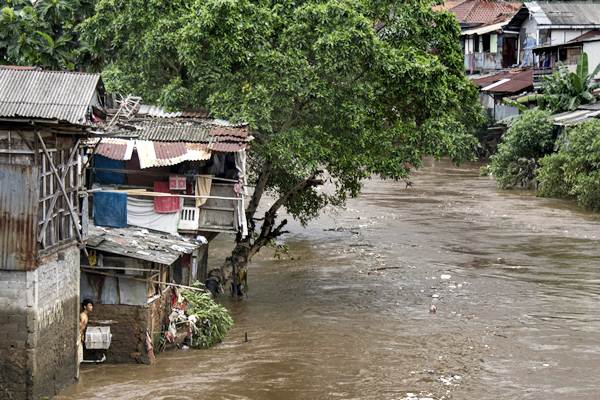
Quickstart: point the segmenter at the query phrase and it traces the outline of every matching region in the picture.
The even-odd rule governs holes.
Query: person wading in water
[[[93,311],[93,302],[88,299],[84,299],[82,303],[82,310],[80,314],[80,320],[79,324],[80,332],[80,336],[78,342],[78,358],[80,364],[83,360],[83,344],[85,341],[85,335],[90,313]]]

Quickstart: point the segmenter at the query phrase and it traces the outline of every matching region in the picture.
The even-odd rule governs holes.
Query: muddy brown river
[[[224,301],[237,322],[224,343],[207,351],[176,351],[160,354],[155,365],[112,365],[84,366],[80,382],[64,391],[57,399],[419,399],[600,399],[600,219],[565,202],[537,198],[527,193],[497,191],[491,178],[478,176],[478,165],[456,168],[437,161],[413,176],[413,186],[378,180],[367,181],[363,194],[338,213],[331,211],[305,228],[293,224],[286,238],[291,254],[278,261],[269,250],[259,255],[250,267],[249,297],[241,302]],[[211,243],[211,263],[217,263],[226,253],[232,239],[225,237]],[[438,308],[435,314],[428,312],[432,303]]]

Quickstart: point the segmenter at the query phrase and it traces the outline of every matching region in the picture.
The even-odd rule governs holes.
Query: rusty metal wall
[[[37,248],[37,227],[38,215],[37,211],[38,205],[38,197],[39,171],[36,167],[10,164],[0,164],[0,269],[9,270],[31,270],[36,268]]]

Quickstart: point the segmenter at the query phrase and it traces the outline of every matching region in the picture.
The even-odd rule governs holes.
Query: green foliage
[[[539,183],[539,195],[546,197],[575,198],[580,206],[596,211],[600,211],[600,120],[591,120],[569,129],[560,142],[558,151],[541,159],[538,177]]]
[[[215,302],[208,292],[196,290],[184,289],[180,292],[188,303],[188,307],[186,313],[190,316],[194,315],[198,317],[198,323],[195,325],[200,329],[193,333],[192,342],[192,347],[207,348],[219,343],[224,339],[228,331],[233,325],[233,321],[227,309]],[[201,289],[204,286],[198,282],[191,286]]]
[[[535,171],[537,167],[537,160],[552,151],[554,140],[554,131],[549,112],[533,109],[523,113],[521,117],[513,123],[504,136],[503,141],[498,147],[498,152],[491,157],[490,170],[500,187],[504,189],[519,186],[525,188],[530,188],[535,185]]]
[[[362,180],[374,174],[399,180],[426,155],[449,156],[458,161],[471,158],[476,142],[472,134],[483,119],[476,88],[464,77],[459,37],[460,29],[453,16],[445,12],[432,12],[430,1],[410,0],[405,2],[354,0],[290,1],[208,0],[140,1],[99,0],[95,15],[85,22],[83,38],[88,42],[96,55],[105,61],[104,79],[109,89],[140,94],[148,102],[159,102],[170,108],[208,108],[215,117],[249,123],[255,137],[250,156],[251,173],[257,174],[267,162],[273,167],[266,189],[279,198],[318,169],[326,170],[336,191],[321,191],[311,187],[286,200],[285,206],[290,213],[304,222],[313,217],[327,204],[337,205],[359,192]]]
[[[583,53],[580,58],[575,72],[569,71],[567,67],[562,65],[550,76],[545,78],[543,88],[543,94],[539,99],[539,103],[541,107],[555,112],[574,110],[581,104],[594,103],[596,99],[592,92],[600,86],[598,83],[592,83],[593,78],[600,72],[600,64],[592,73],[588,73],[588,57],[587,53]]]
[[[52,69],[74,69],[90,62],[89,58],[85,52],[85,44],[79,40],[78,26],[83,19],[89,16],[93,8],[93,0],[38,0],[34,2],[26,0],[0,0],[0,63],[4,64],[27,65],[36,65]]]

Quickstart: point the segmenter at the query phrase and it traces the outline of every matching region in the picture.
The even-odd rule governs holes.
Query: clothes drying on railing
[[[158,213],[176,213],[180,210],[181,206],[181,200],[179,197],[169,196],[163,197],[154,197],[154,211]],[[169,181],[154,181],[154,191],[161,193],[172,193],[169,189]]]

